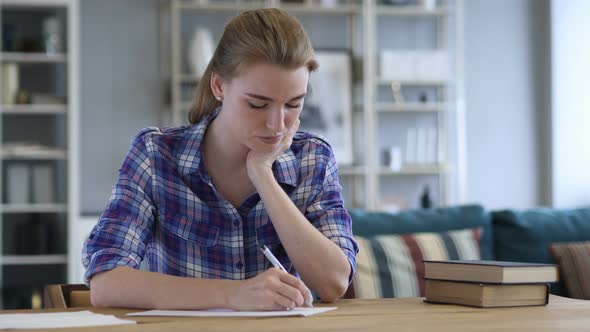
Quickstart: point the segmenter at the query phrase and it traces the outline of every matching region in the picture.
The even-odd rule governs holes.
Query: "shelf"
[[[305,5],[283,4],[278,7],[285,10],[290,13],[295,14],[315,14],[338,15],[354,15],[359,14],[363,11],[359,6],[353,5],[340,5],[332,7],[323,6],[319,5]]]
[[[178,74],[176,77],[176,81],[180,83],[190,83],[197,84],[200,78],[190,74]]]
[[[0,259],[1,265],[37,265],[60,264],[67,264],[67,255],[3,255]]]
[[[67,61],[67,55],[62,53],[58,54],[34,53],[5,52],[0,53],[0,59],[4,62],[32,63],[63,63]]]
[[[378,5],[376,11],[377,15],[382,16],[404,16],[413,17],[418,16],[433,17],[444,16],[449,15],[449,10],[445,7],[438,7],[434,9],[426,9],[420,6],[405,6],[383,5]]]
[[[179,102],[175,109],[177,111],[184,111],[188,112],[192,105],[192,102]],[[171,104],[167,104],[162,107],[162,112],[167,113],[171,112],[171,108],[172,110],[173,108]]]
[[[67,204],[0,204],[0,212],[5,213],[67,213]]]
[[[2,152],[0,148],[0,158],[7,160],[63,160],[67,159],[67,151],[63,150],[34,151],[12,152],[3,151]]]
[[[390,112],[444,112],[446,109],[446,104],[442,103],[402,103],[404,104],[396,103],[377,103],[375,106],[376,111],[385,113]]]
[[[394,82],[398,82],[399,83],[403,86],[443,86],[447,85],[448,82],[445,80],[408,80],[402,79],[398,80],[392,79],[379,78],[377,81],[378,86],[379,85],[390,85]]]
[[[17,9],[44,9],[53,8],[57,6],[64,6],[68,4],[70,0],[30,0],[26,1],[20,0],[1,0],[0,2],[5,8],[8,7],[11,9],[19,8]]]
[[[380,176],[381,175],[437,175],[446,172],[446,167],[441,164],[437,165],[410,166],[404,167],[398,171],[394,171],[389,168],[385,167],[380,168],[378,172]]]
[[[0,105],[0,113],[4,114],[27,115],[57,114],[65,114],[67,110],[67,105],[43,105],[41,104],[37,105],[28,104],[24,105]]]
[[[292,14],[311,14],[334,15],[351,15],[360,14],[361,10],[360,6],[354,5],[340,5],[332,7],[323,6],[315,4],[303,4],[299,5],[295,4],[280,4],[280,3],[272,7],[280,8]],[[207,3],[203,1],[195,0],[197,1],[187,1],[178,5],[178,9],[185,9],[205,11],[216,12],[234,12],[268,7],[268,5],[263,3],[249,3],[245,2],[225,3]]]
[[[361,166],[342,166],[342,167],[338,169],[338,172],[339,176],[361,176],[365,174],[365,168]]]

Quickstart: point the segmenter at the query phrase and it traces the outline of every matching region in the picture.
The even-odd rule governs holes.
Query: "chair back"
[[[92,307],[92,304],[90,300],[90,290],[85,284],[56,284],[52,285],[47,285],[44,290],[44,295],[43,308],[63,308],[86,307]]]

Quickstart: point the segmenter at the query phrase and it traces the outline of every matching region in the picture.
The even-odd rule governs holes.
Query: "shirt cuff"
[[[96,274],[112,270],[117,267],[124,266],[130,267],[135,269],[139,268],[140,264],[139,260],[131,254],[118,249],[112,249],[112,248],[97,252],[92,257],[84,275],[84,283],[88,286],[91,278]]]

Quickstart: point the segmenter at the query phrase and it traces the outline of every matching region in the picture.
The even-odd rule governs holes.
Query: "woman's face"
[[[277,65],[261,63],[241,68],[239,75],[228,82],[212,81],[219,88],[216,94],[221,94],[223,100],[221,112],[219,116],[228,135],[232,136],[233,140],[242,144],[250,150],[261,151],[270,151],[279,144],[300,115],[307,90],[309,71],[305,66],[295,69],[286,69]]]

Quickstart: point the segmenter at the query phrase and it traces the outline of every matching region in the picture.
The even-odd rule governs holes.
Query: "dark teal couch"
[[[481,259],[491,260],[548,263],[556,263],[551,256],[548,248],[551,243],[560,242],[567,242],[590,241],[590,208],[563,210],[544,208],[539,208],[521,211],[513,210],[487,211],[480,205],[459,206],[421,210],[409,210],[395,214],[380,212],[371,212],[355,209],[350,210],[353,222],[353,232],[355,236],[369,237],[377,235],[418,233],[429,232],[441,232],[461,229],[481,227],[483,232],[480,244]],[[551,286],[551,293],[558,295],[567,296],[564,285],[560,282]]]

